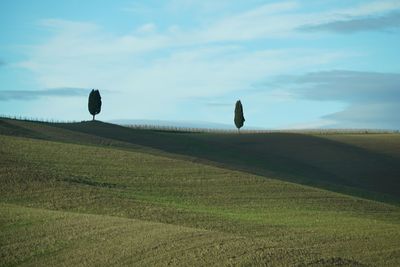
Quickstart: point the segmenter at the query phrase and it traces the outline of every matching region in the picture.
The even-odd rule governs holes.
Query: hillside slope
[[[400,262],[400,210],[398,206],[372,201],[288,182],[265,175],[261,176],[215,166],[231,164],[227,162],[214,163],[193,157],[193,152],[178,156],[169,149],[158,150],[165,140],[183,140],[179,148],[188,147],[200,155],[201,150],[210,151],[199,144],[220,138],[237,142],[249,137],[254,141],[257,136],[199,135],[138,131],[96,122],[58,126],[18,121],[0,121],[0,205],[0,265],[145,265],[203,265],[298,266],[398,266]],[[370,153],[396,160],[396,155],[381,147],[386,154],[370,149]],[[152,137],[155,144],[150,148],[144,146]],[[363,144],[349,144],[356,149]]]
[[[263,176],[271,177],[371,199],[394,203],[400,203],[400,134],[369,134],[359,135],[345,134],[317,135],[282,133],[260,134],[240,134],[185,133],[137,130],[111,124],[98,122],[92,122],[61,124],[41,124],[39,128],[37,123],[14,121],[3,122],[3,131],[0,124],[0,133],[11,127],[20,127],[16,132],[22,136],[35,137],[40,134],[42,139],[88,144],[109,145],[122,148],[142,148],[146,151],[154,150],[187,157],[200,162],[236,170],[240,170]]]
[[[187,266],[202,265],[222,265],[258,262],[246,256],[236,260],[237,252],[245,254],[267,245],[267,243],[229,234],[167,224],[103,215],[95,215],[56,211],[5,204],[0,204],[0,219],[2,224],[0,238],[2,242],[1,265],[68,266],[92,265],[99,266],[154,266],[177,265]],[[278,261],[272,257],[268,261],[279,265]]]

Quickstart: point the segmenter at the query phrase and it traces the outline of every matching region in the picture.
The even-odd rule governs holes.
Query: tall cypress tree
[[[95,119],[95,115],[99,114],[101,110],[102,100],[101,102],[101,97],[99,91],[99,90],[92,89],[92,90],[89,95],[88,104],[88,108],[90,113],[93,117],[93,122]]]
[[[240,132],[240,128],[244,125],[245,119],[243,113],[243,108],[240,100],[239,100],[236,102],[235,109],[234,115],[235,113],[234,122],[235,124],[238,129],[239,134]]]

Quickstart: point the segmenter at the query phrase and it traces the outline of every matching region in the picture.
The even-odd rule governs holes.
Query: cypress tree
[[[88,104],[88,108],[90,113],[93,117],[93,122],[95,119],[95,115],[99,114],[101,110],[102,100],[101,102],[101,97],[99,91],[99,90],[92,89],[92,90],[89,95]]]
[[[239,134],[240,132],[240,128],[244,125],[245,119],[243,113],[243,108],[240,100],[239,100],[236,102],[235,109],[234,115],[235,113],[234,122],[235,124],[238,129]]]

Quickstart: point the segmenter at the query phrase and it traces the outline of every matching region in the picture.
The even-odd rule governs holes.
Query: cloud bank
[[[287,76],[278,78],[280,84],[288,89],[299,98],[311,99],[321,101],[340,101],[348,104],[344,110],[324,116],[323,119],[328,119],[334,122],[331,126],[349,128],[376,128],[374,127],[400,129],[400,104],[400,73],[389,73],[365,72],[342,70],[327,71],[315,72],[297,76]]]
[[[53,88],[55,89],[37,90],[10,90],[0,91],[0,101],[19,100],[35,100],[39,98],[46,97],[70,97],[83,96],[87,96],[89,91],[88,89],[76,88]]]
[[[306,31],[324,31],[349,34],[357,32],[368,31],[383,31],[400,28],[400,12],[399,11],[395,12],[392,12],[388,14],[377,16],[371,16],[359,18],[358,17],[350,19],[342,20],[338,20],[332,21],[325,23],[313,25],[307,25],[299,27],[299,30]]]

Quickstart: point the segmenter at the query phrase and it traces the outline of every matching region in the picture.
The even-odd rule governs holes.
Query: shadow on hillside
[[[0,118],[0,133],[6,135],[17,136],[34,138],[39,139],[41,138],[41,135],[34,131],[28,128],[21,126],[18,125],[14,123],[11,123],[11,120],[1,120]]]
[[[46,128],[50,126],[76,132],[126,143],[130,145],[139,145],[186,157],[189,156],[194,161],[246,172],[268,177],[312,186],[338,192],[396,204],[400,203],[400,159],[361,148],[316,136],[302,134],[282,133],[258,134],[240,134],[185,133],[142,130],[137,130],[112,124],[95,121],[91,122],[60,124],[46,124]],[[20,123],[17,127],[21,128],[32,137],[36,136],[30,132],[29,124]],[[69,142],[83,142],[70,137]],[[0,133],[6,131],[0,127]],[[65,135],[62,141],[67,141]]]
[[[400,170],[400,160],[389,156],[346,144],[311,135],[282,133],[260,134],[228,134],[178,133],[138,130],[101,122],[86,122],[78,124],[64,124],[55,126],[134,144],[153,148],[171,153],[193,157],[204,163],[221,166],[236,170],[240,170],[259,175],[266,176],[354,195],[390,202],[398,202],[400,190],[399,182]]]

